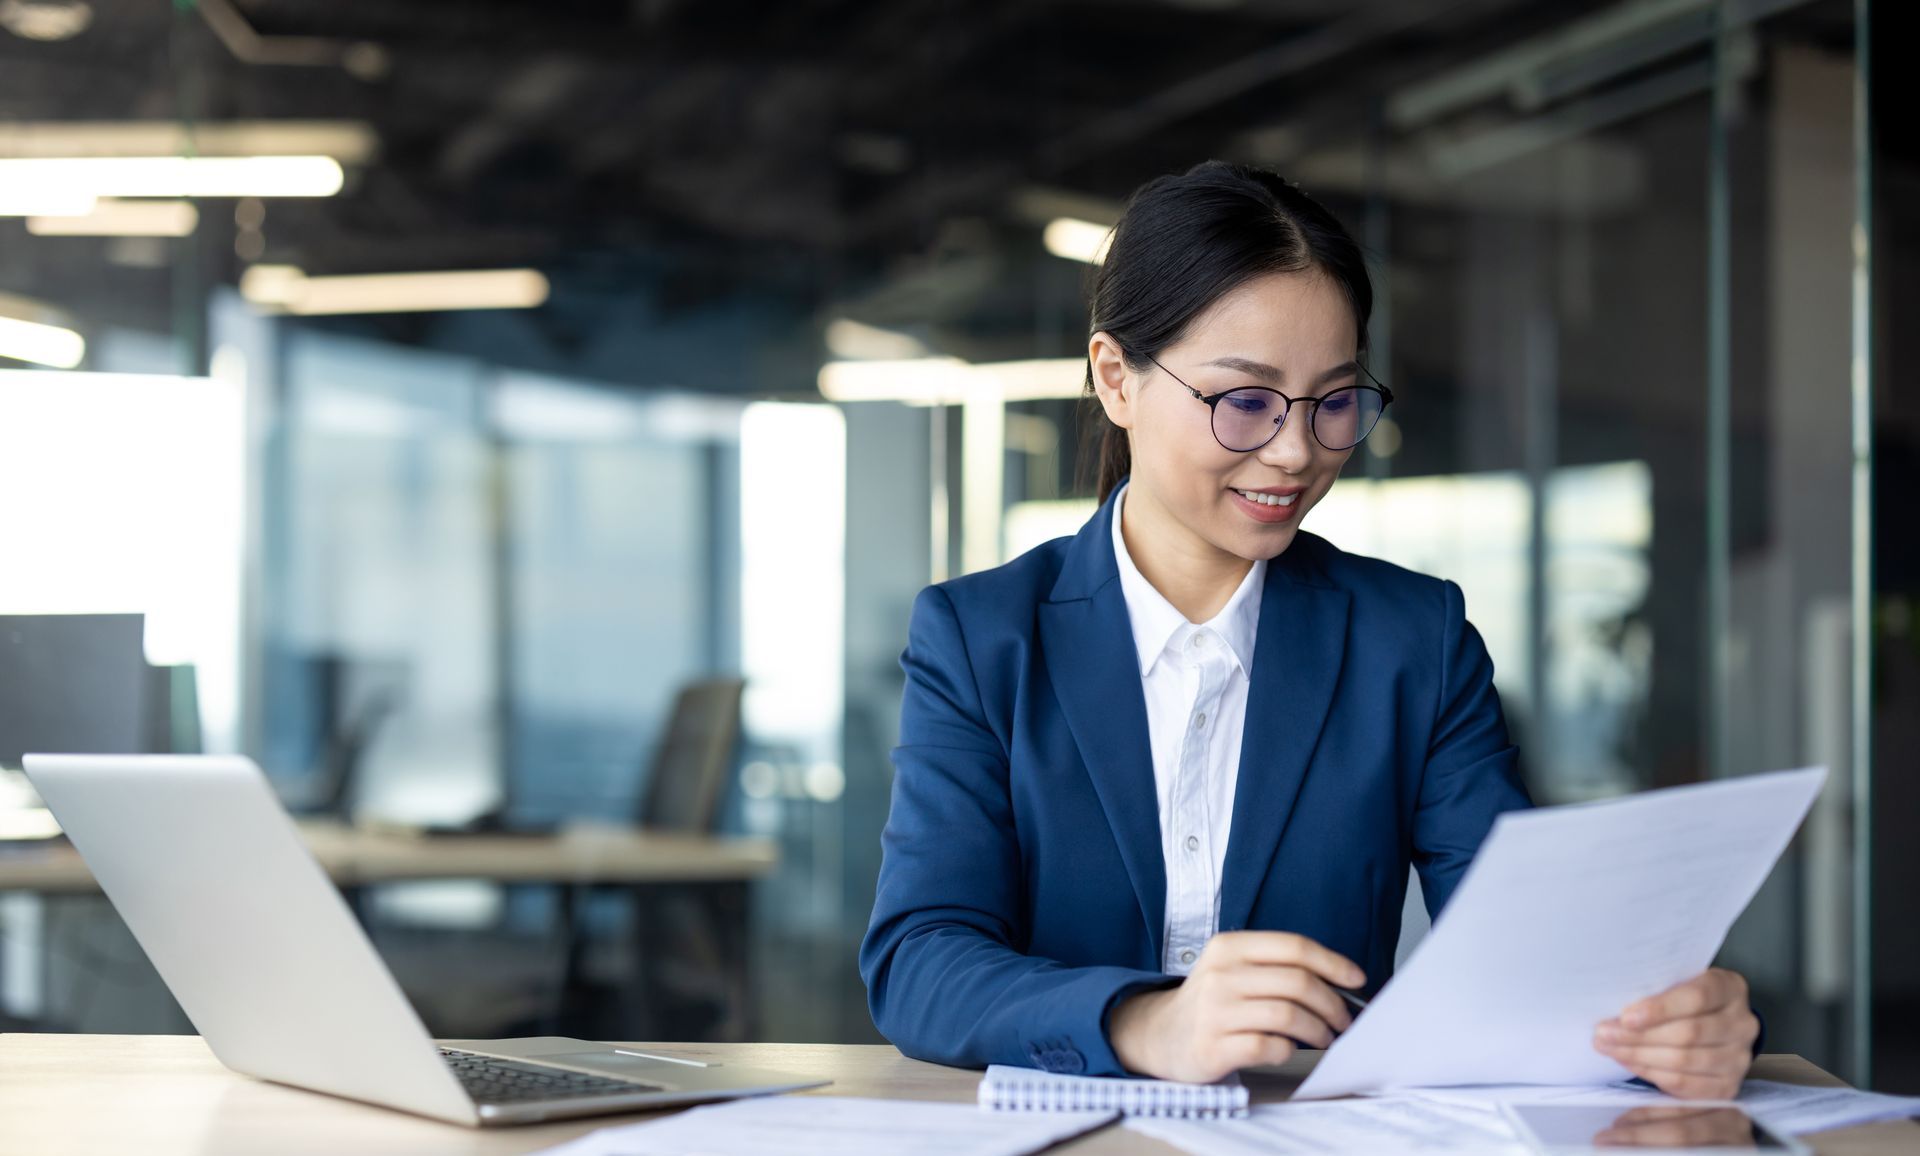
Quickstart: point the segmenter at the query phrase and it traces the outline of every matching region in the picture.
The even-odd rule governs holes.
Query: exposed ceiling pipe
[[[380,45],[367,41],[305,36],[266,36],[259,33],[231,0],[196,0],[196,6],[210,29],[235,58],[249,65],[279,66],[340,67],[361,80],[375,80],[386,75],[391,66],[390,53]]]
[[[1579,92],[1599,87],[1618,76],[1708,43],[1722,20],[1714,0],[1630,0],[1557,30],[1467,63],[1392,93],[1386,101],[1386,120],[1401,132],[1421,128],[1483,103],[1506,96],[1518,110],[1534,111]],[[1723,23],[1732,28],[1744,27],[1805,4],[1809,0],[1728,0]]]
[[[1404,130],[1422,126],[1460,110],[1506,94],[1548,66],[1668,24],[1684,25],[1702,21],[1709,13],[1714,0],[1630,0],[1539,37],[1514,45],[1390,94],[1386,103],[1386,118],[1391,126]]]
[[[1041,156],[1051,169],[1061,168],[1200,112],[1262,86],[1350,54],[1383,37],[1431,21],[1462,5],[1437,5],[1431,0],[1405,0],[1364,9],[1346,18],[1276,44],[1195,76],[1084,126],[1046,146]]]
[[[1525,0],[1396,0],[1227,63],[1191,81],[1176,84],[1041,147],[1033,164],[1007,163],[972,166],[963,173],[931,176],[901,189],[849,226],[844,241],[856,242],[892,231],[913,220],[935,218],[951,205],[992,196],[995,191],[1052,174],[1259,87],[1356,52],[1380,38],[1417,26],[1455,18],[1469,12],[1508,9]]]

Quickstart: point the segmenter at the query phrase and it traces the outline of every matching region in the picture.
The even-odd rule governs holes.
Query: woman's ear
[[[1132,391],[1124,354],[1119,344],[1105,330],[1092,334],[1088,355],[1094,389],[1109,421],[1119,428],[1130,429],[1132,425]]]

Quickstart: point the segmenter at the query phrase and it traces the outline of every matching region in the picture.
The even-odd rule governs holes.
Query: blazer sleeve
[[[1499,698],[1493,683],[1493,664],[1481,637],[1465,617],[1463,596],[1457,584],[1444,580],[1439,684],[1434,722],[1420,786],[1413,827],[1413,855],[1429,914],[1437,918],[1499,813],[1532,805],[1518,774],[1517,752],[1510,742]]]
[[[1516,749],[1510,744],[1498,696],[1492,683],[1493,666],[1480,635],[1464,617],[1464,600],[1456,583],[1445,581],[1442,675],[1434,732],[1424,771],[1414,827],[1414,857],[1429,914],[1437,917],[1499,813],[1532,806],[1518,773]],[[1756,1005],[1749,1004],[1761,1025],[1751,1053],[1760,1056],[1766,1041],[1766,1022]]]
[[[859,957],[874,1023],[904,1054],[960,1067],[997,1063],[1094,1074],[1120,1074],[1124,1071],[1106,1039],[1105,1020],[1110,1008],[1126,995],[1172,982],[1161,973],[1118,967],[1073,967],[1023,953],[1026,890],[1009,786],[1007,750],[988,723],[956,614],[948,594],[937,586],[924,589],[916,601],[902,664],[907,674],[899,746],[892,752],[896,773],[873,914]]]

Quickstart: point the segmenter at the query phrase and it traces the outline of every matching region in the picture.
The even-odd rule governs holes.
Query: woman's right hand
[[[1364,973],[1353,962],[1304,936],[1280,932],[1246,931],[1217,934],[1207,943],[1189,976],[1177,987],[1135,994],[1115,1006],[1108,1019],[1109,1042],[1123,1065],[1131,1071],[1162,1079],[1199,1083],[1210,1083],[1244,1067],[1284,1063],[1301,1046],[1324,1048],[1352,1022],[1345,1003],[1330,985],[1355,988],[1364,983]]]

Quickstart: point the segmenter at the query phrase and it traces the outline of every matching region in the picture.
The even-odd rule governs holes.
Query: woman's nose
[[[1289,472],[1300,472],[1310,465],[1319,447],[1311,435],[1309,406],[1302,404],[1292,404],[1274,438],[1256,452],[1256,457],[1264,463]]]

